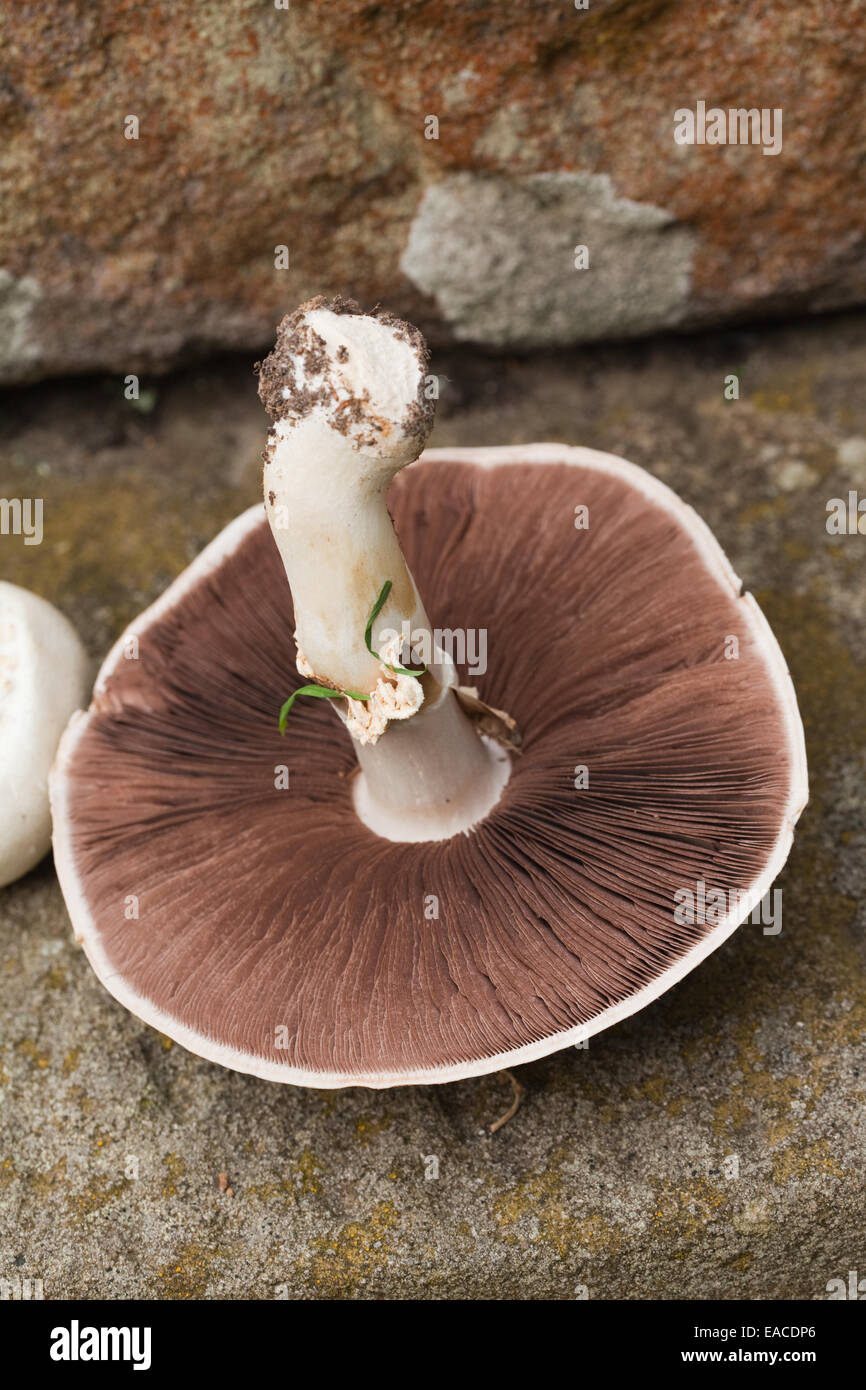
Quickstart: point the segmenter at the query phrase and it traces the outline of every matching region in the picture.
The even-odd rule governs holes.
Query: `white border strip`
[[[616,456],[585,448],[542,443],[494,448],[428,449],[412,467],[441,462],[465,462],[488,468],[512,463],[567,464],[606,473],[627,483],[655,505],[670,513],[691,536],[709,573],[738,598],[782,706],[792,764],[790,791],[778,837],[764,870],[740,898],[737,908],[686,954],[643,989],[603,1011],[587,1023],[497,1055],[426,1070],[375,1073],[319,1072],[284,1065],[228,1047],[187,1027],[134,990],[111,966],[82,889],[72,848],[67,773],[76,748],[94,712],[75,712],[62,738],[50,779],[56,868],[75,933],[101,983],[130,1012],[197,1055],[234,1070],[282,1083],[326,1089],[354,1086],[382,1089],[400,1085],[435,1084],[471,1078],[532,1061],[583,1041],[645,1007],[671,988],[723,943],[759,903],[782,868],[790,852],[795,824],[809,797],[804,732],[791,679],[776,639],[752,594],[741,594],[741,584],[711,531],[690,506],[652,474]],[[233,520],[147,610],[119,637],[99,671],[94,694],[103,693],[108,677],[123,658],[123,646],[131,635],[140,635],[234,552],[256,525],[267,523],[260,503]]]

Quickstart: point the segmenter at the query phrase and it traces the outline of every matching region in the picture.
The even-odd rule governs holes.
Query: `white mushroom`
[[[0,580],[0,885],[5,885],[32,869],[47,852],[51,842],[51,821],[48,792],[48,776],[61,735],[72,712],[85,703],[90,673],[88,657],[72,625],[54,606],[31,592]]]
[[[421,445],[429,420],[420,389],[426,360],[415,330],[340,302],[304,306],[281,324],[275,350],[261,366],[260,393],[274,421],[265,470],[266,507],[278,550],[259,506],[234,521],[128,631],[140,640],[140,660],[126,661],[123,637],[104,662],[89,711],[71,721],[52,771],[56,865],[76,933],[104,985],[137,1015],[198,1054],[243,1071],[297,1085],[374,1087],[458,1080],[530,1061],[585,1039],[652,1002],[715,949],[760,902],[785,861],[807,792],[804,735],[785,661],[761,612],[694,511],[651,475],[615,457],[557,443],[428,452],[389,489],[396,528],[437,620],[463,625],[477,614],[490,625],[490,663],[478,688],[458,688],[434,644],[417,640],[410,660],[401,624],[431,632],[385,505],[386,485]],[[344,721],[304,702],[281,743],[276,726],[300,691],[294,661]],[[690,887],[725,904],[714,916],[678,914]],[[514,738],[523,735],[514,762],[478,734]],[[575,527],[576,501],[592,518],[592,531]]]

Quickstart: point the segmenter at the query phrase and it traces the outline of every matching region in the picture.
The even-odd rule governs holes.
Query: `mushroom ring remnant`
[[[520,1064],[583,1040],[651,1002],[713,951],[755,907],[784,863],[807,791],[802,725],[784,659],[763,616],[697,515],[653,476],[611,455],[546,443],[498,449],[431,450],[395,478],[387,499],[411,572],[452,628],[487,628],[488,671],[471,679],[486,702],[509,711],[522,733],[522,749],[496,805],[470,832],[420,844],[384,839],[363,823],[354,809],[355,757],[325,701],[298,702],[285,740],[275,724],[295,656],[288,585],[266,520],[257,506],[234,521],[136,623],[138,659],[127,660],[122,637],[102,667],[90,709],[74,718],[64,737],[53,777],[56,864],[76,932],[103,984],[135,1014],[203,1057],[270,1079],[319,1087],[442,1082]],[[677,895],[702,883],[727,905],[704,920],[681,920]],[[589,508],[589,529],[574,528],[577,504]]]

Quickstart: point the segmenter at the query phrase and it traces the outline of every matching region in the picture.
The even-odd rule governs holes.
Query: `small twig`
[[[510,1070],[504,1069],[498,1074],[507,1077],[512,1087],[513,1097],[511,1105],[498,1119],[489,1124],[489,1130],[491,1134],[495,1133],[503,1127],[517,1112],[526,1093],[526,1089]]]

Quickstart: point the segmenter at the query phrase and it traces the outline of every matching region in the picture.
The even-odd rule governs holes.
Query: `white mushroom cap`
[[[89,659],[72,625],[52,604],[25,589],[0,580],[0,886],[8,884],[34,867],[51,847],[51,820],[48,791],[48,776],[61,735],[73,711],[86,703],[90,671]]]

